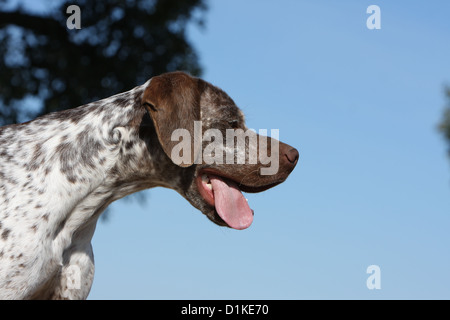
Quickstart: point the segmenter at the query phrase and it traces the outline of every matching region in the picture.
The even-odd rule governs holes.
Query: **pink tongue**
[[[247,228],[250,226],[253,220],[253,213],[244,197],[238,187],[236,183],[228,180],[225,181],[218,177],[214,176],[209,176],[214,193],[215,207],[217,212],[222,219],[232,228],[240,230]]]

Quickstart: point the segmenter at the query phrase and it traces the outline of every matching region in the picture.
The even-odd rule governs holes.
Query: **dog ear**
[[[150,82],[144,93],[142,102],[150,114],[156,129],[157,135],[163,149],[167,156],[178,165],[182,167],[187,167],[192,165],[201,149],[201,143],[194,143],[195,136],[194,131],[194,121],[200,121],[200,98],[199,79],[194,78],[182,72],[172,72],[153,77]],[[172,149],[181,142],[172,140],[172,133],[177,129],[186,129],[190,135],[190,154],[190,159],[186,161],[186,158],[180,163],[172,158]]]

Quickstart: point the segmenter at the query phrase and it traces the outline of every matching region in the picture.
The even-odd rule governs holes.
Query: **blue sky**
[[[257,129],[280,129],[280,140],[299,148],[300,163],[285,183],[264,193],[247,195],[256,219],[250,229],[238,231],[216,227],[174,191],[159,188],[146,191],[147,204],[143,206],[134,202],[120,201],[112,205],[111,220],[98,225],[93,241],[96,263],[96,273],[90,299],[450,299],[450,235],[450,163],[446,157],[446,147],[436,128],[445,104],[443,88],[450,80],[450,3],[446,1],[217,1],[211,1],[205,30],[189,29],[190,38],[199,51],[205,79],[223,88],[245,112],[249,127]],[[381,10],[381,30],[370,30],[366,28],[367,6],[377,4]],[[381,271],[381,290],[368,290],[366,267],[377,264]]]
[[[436,129],[446,102],[443,88],[446,83],[450,85],[450,1],[318,1],[210,0],[204,31],[192,26],[187,32],[198,51],[205,71],[203,78],[224,89],[245,112],[248,126],[255,129],[278,129],[281,140],[300,150],[300,163],[285,183],[260,194],[248,194],[249,202],[255,213],[254,224],[248,229],[240,231],[221,228],[213,224],[174,191],[161,188],[145,191],[146,205],[122,199],[111,206],[110,220],[99,223],[93,239],[96,271],[90,299],[450,299],[450,163],[444,141]],[[377,4],[381,10],[381,30],[369,30],[366,26],[367,6]],[[368,290],[366,268],[377,264],[381,271],[381,290]]]

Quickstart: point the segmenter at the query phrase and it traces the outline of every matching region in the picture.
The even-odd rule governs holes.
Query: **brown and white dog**
[[[93,281],[94,265],[91,241],[98,218],[110,203],[134,192],[158,186],[174,189],[216,224],[239,229],[247,228],[253,220],[253,212],[241,192],[260,192],[283,182],[294,168],[298,160],[297,150],[277,140],[250,134],[245,125],[243,114],[227,94],[209,83],[181,72],[173,72],[154,77],[142,85],[123,93],[73,109],[46,115],[29,122],[0,128],[0,299],[86,299]],[[240,138],[235,135],[225,141],[218,138],[234,132],[246,133],[241,143],[229,144]],[[252,155],[266,154],[264,160],[251,158]],[[267,175],[269,166],[276,169]]]

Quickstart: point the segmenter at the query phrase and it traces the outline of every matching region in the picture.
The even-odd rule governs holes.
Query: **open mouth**
[[[222,220],[231,228],[240,230],[248,228],[251,224],[253,220],[253,211],[249,206],[247,200],[242,193],[238,186],[234,181],[214,175],[203,173],[197,177],[197,185],[200,193],[206,202],[212,206],[214,206],[217,213]]]
[[[282,182],[281,181],[268,185],[257,187],[246,186],[231,179],[226,177],[220,176],[214,172],[203,171],[199,173],[196,179],[198,189],[201,195],[208,204],[214,207],[217,214],[229,227],[240,230],[248,228],[253,221],[253,210],[250,208],[247,200],[241,192],[260,192],[270,188]]]

